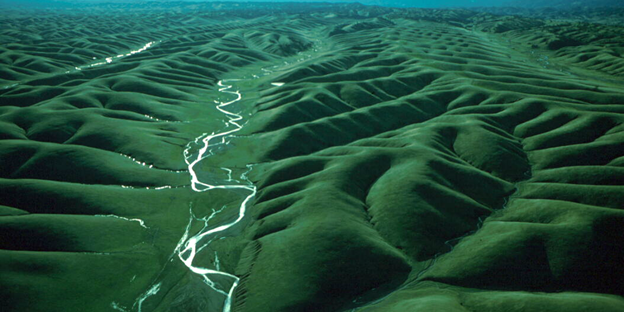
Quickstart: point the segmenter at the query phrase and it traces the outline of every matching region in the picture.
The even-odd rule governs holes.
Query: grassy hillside
[[[152,4],[86,7],[72,10],[5,10],[0,17],[0,299],[9,311],[222,311],[224,297],[180,261],[181,241],[237,217],[241,192],[233,189],[193,191],[187,156],[198,152],[201,134],[228,130],[227,120],[215,104],[233,100],[217,83],[226,80],[243,98],[230,109],[244,117],[243,129],[210,149],[211,155],[194,168],[205,181],[251,180],[258,190],[243,222],[233,230],[238,235],[212,238],[195,260],[197,265],[234,274],[241,279],[233,294],[232,312],[344,311],[622,311],[624,307],[624,211],[624,27],[459,10],[390,9],[357,5],[284,5]]]

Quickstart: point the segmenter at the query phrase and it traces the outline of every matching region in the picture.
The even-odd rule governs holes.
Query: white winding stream
[[[219,310],[223,312],[231,312],[234,293],[240,281],[238,277],[221,269],[217,251],[210,252],[208,246],[212,243],[230,236],[240,229],[239,225],[245,220],[249,203],[256,196],[257,189],[247,176],[254,166],[249,164],[244,168],[208,167],[205,163],[201,166],[202,161],[228,146],[235,134],[243,128],[246,118],[233,106],[243,98],[239,90],[234,90],[233,85],[227,83],[239,80],[235,79],[218,81],[219,92],[234,99],[227,101],[214,101],[217,109],[226,117],[224,129],[220,132],[204,133],[188,143],[184,151],[184,157],[191,179],[192,191],[203,192],[213,190],[232,190],[239,194],[238,207],[236,214],[225,221],[217,221],[217,218],[233,212],[234,207],[214,209],[208,215],[197,216],[194,211],[192,202],[189,207],[189,220],[185,230],[177,245],[169,262],[177,258],[192,272],[201,277],[202,282],[212,290],[208,300],[213,300],[209,311]],[[142,312],[142,308],[149,309],[157,307],[159,301],[153,300],[154,304],[144,304],[149,297],[167,296],[160,291],[171,288],[180,281],[167,277],[175,274],[166,274],[175,268],[169,269],[165,266],[156,280],[150,286],[134,303],[131,308],[132,311]],[[292,67],[288,62],[263,69],[263,75],[252,75],[253,78],[259,78],[280,70],[283,66]],[[310,55],[298,55],[295,64],[309,59],[319,51],[315,48]],[[205,263],[208,255],[213,259],[211,267],[204,267],[200,262],[199,257]],[[121,311],[126,309],[113,301],[112,308]],[[282,87],[284,82],[271,82],[271,87]],[[221,302],[214,302],[214,298],[223,298]],[[188,298],[198,295],[191,293]],[[197,227],[202,229],[195,233]],[[198,302],[202,307],[204,302]]]
[[[248,202],[256,195],[256,188],[246,175],[251,171],[253,165],[247,165],[245,171],[241,173],[238,180],[232,178],[233,168],[218,168],[226,172],[226,178],[219,178],[212,175],[200,174],[200,169],[195,169],[201,161],[214,154],[216,149],[222,148],[230,143],[231,136],[243,128],[243,116],[228,109],[229,106],[241,100],[243,95],[238,91],[232,91],[233,86],[225,84],[225,80],[220,80],[218,84],[220,92],[229,96],[234,95],[235,99],[225,102],[215,101],[217,109],[227,117],[225,129],[221,132],[205,133],[188,143],[184,151],[184,156],[191,179],[192,189],[196,192],[202,192],[220,189],[241,190],[246,194],[240,203],[236,219],[220,225],[208,225],[211,220],[225,210],[226,206],[213,210],[210,215],[202,217],[195,216],[192,203],[189,207],[189,220],[184,233],[173,252],[188,269],[202,278],[203,282],[215,292],[223,297],[222,312],[230,312],[234,291],[239,283],[239,277],[221,270],[217,253],[214,251],[214,268],[208,268],[196,263],[197,255],[213,242],[228,236],[227,231],[242,221],[246,215]],[[145,301],[150,297],[156,295],[160,292],[163,281],[151,285],[149,289],[139,297],[133,306],[133,310],[141,312]],[[191,229],[196,228],[199,223],[201,230],[195,234],[191,234]],[[114,302],[112,308],[124,311],[122,307]]]
[[[110,64],[116,61],[126,57],[141,53],[151,48],[162,41],[150,41],[145,44],[139,48],[135,50],[131,50],[121,54],[111,56],[98,59],[97,57],[93,57],[93,62],[83,65],[75,66],[71,69],[63,71],[48,73],[49,74],[41,73],[34,79],[47,78],[63,74],[68,74],[77,72],[104,65]],[[29,82],[29,79],[24,81],[18,81],[8,85],[0,86],[0,90],[8,90],[23,84]],[[156,118],[146,115],[145,116],[152,119],[156,119]]]
[[[219,270],[219,262],[215,251],[215,260],[216,270],[197,266],[193,262],[198,252],[217,238],[208,239],[214,234],[226,231],[241,221],[245,217],[248,203],[256,194],[256,187],[247,179],[247,174],[253,166],[247,165],[248,170],[243,173],[240,178],[246,183],[238,184],[228,184],[234,181],[239,182],[231,178],[232,170],[227,168],[220,168],[228,172],[227,184],[210,184],[199,179],[195,167],[199,162],[213,154],[212,149],[215,145],[225,145],[229,143],[228,138],[232,134],[241,130],[244,126],[240,123],[244,118],[239,114],[226,110],[227,106],[242,100],[242,95],[238,90],[231,91],[233,85],[225,85],[223,80],[218,82],[220,92],[235,95],[236,99],[225,102],[217,102],[216,108],[228,118],[226,129],[222,132],[202,135],[193,142],[201,141],[203,145],[196,156],[190,156],[190,143],[184,153],[185,159],[188,166],[193,190],[197,192],[202,192],[215,189],[241,189],[249,192],[239,206],[237,218],[233,221],[213,228],[208,228],[208,222],[222,210],[213,210],[212,214],[206,218],[196,219],[205,222],[202,230],[193,236],[189,237],[189,230],[194,218],[191,210],[191,218],[185,232],[176,249],[179,259],[193,272],[203,277],[205,283],[214,290],[224,295],[223,312],[230,312],[233,294],[239,283],[239,278],[232,274]],[[231,286],[227,289],[222,289],[210,278],[214,276],[224,277],[232,280]]]
[[[74,67],[74,69],[80,71],[84,69],[91,68],[112,63],[115,60],[119,59],[139,53],[140,53],[148,49],[158,42],[152,41],[147,43],[140,48],[136,50],[129,51],[126,53],[119,54],[114,56],[107,57],[102,60],[91,63],[86,65],[78,66]],[[94,57],[92,58],[95,60],[98,58]],[[70,71],[66,71],[66,73],[70,73]]]
[[[198,253],[215,240],[225,238],[227,230],[236,225],[244,219],[247,211],[247,205],[256,194],[256,188],[246,176],[253,167],[247,164],[247,170],[240,175],[240,181],[232,178],[232,169],[226,168],[219,168],[227,173],[227,178],[217,182],[209,182],[201,179],[196,169],[197,164],[214,154],[213,149],[229,144],[230,136],[244,128],[242,122],[244,116],[228,110],[229,106],[241,100],[243,95],[238,91],[232,91],[233,85],[226,85],[224,80],[218,81],[219,92],[237,96],[232,100],[224,102],[215,101],[217,109],[227,117],[226,128],[221,132],[208,134],[204,133],[188,144],[184,152],[184,156],[191,177],[192,189],[197,192],[203,192],[218,189],[235,189],[242,190],[247,193],[238,208],[238,213],[236,219],[228,223],[216,226],[209,226],[208,222],[224,210],[225,206],[218,210],[214,210],[209,216],[199,218],[194,215],[192,207],[190,205],[190,217],[185,232],[176,247],[174,253],[190,271],[200,276],[205,284],[224,297],[222,312],[230,312],[234,291],[239,283],[239,278],[232,274],[220,270],[218,255],[214,253],[214,269],[204,267],[194,262]],[[157,293],[160,288],[160,284],[156,284],[138,301],[138,308],[140,312],[142,303],[146,298]],[[196,222],[203,223],[202,228],[197,234],[191,235],[190,230]],[[197,152],[191,152],[196,145],[200,147]]]

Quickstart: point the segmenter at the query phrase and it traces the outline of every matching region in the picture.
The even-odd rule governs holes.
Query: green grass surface
[[[0,301],[9,311],[138,311],[139,298],[158,283],[161,291],[142,304],[142,311],[220,311],[220,298],[179,261],[175,249],[191,219],[205,217],[227,204],[228,208],[210,223],[211,227],[236,217],[240,192],[229,190],[193,192],[183,153],[188,143],[203,133],[222,131],[226,125],[214,102],[231,100],[218,90],[217,81],[229,78],[244,97],[233,108],[250,118],[232,142],[196,167],[207,177],[223,175],[221,166],[241,170],[254,163],[250,178],[259,189],[244,223],[232,230],[238,235],[215,241],[197,261],[207,267],[217,267],[241,277],[232,312],[349,311],[624,311],[624,235],[624,147],[623,28],[614,26],[503,16],[460,10],[400,10],[350,5],[310,5],[298,8],[275,5],[224,6],[176,4],[165,10],[155,3],[135,6],[83,7],[74,11],[39,11],[38,17],[16,9],[0,15]],[[98,66],[87,65],[139,49],[149,42],[156,42],[147,50]],[[189,226],[190,235],[201,231],[201,225]]]

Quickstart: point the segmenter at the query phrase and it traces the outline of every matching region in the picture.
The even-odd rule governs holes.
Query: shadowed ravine
[[[146,2],[79,5],[70,9],[0,7],[0,94],[0,301],[3,311],[278,312],[427,312],[624,311],[624,89],[624,28],[616,22],[622,12],[616,10],[412,9],[394,9],[353,4],[225,3]]]

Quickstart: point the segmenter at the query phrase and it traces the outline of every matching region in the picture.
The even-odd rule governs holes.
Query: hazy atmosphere
[[[589,7],[594,7],[615,6],[624,7],[624,1],[618,0],[581,0],[577,1],[557,0],[450,0],[439,0],[435,1],[415,0],[363,0],[359,1],[323,0],[291,1],[286,0],[268,1],[253,0],[245,1],[226,0],[218,1],[186,0],[180,0],[187,2],[299,2],[304,3],[309,2],[352,3],[362,3],[360,4],[394,7],[444,8],[445,7],[482,7],[497,6],[540,7],[553,7],[566,8],[582,6]],[[137,0],[18,0],[4,0],[0,5],[4,4],[19,5],[46,4],[62,5],[71,4],[110,3],[143,3],[151,1]],[[155,2],[178,2],[180,1],[160,0],[155,0]]]

